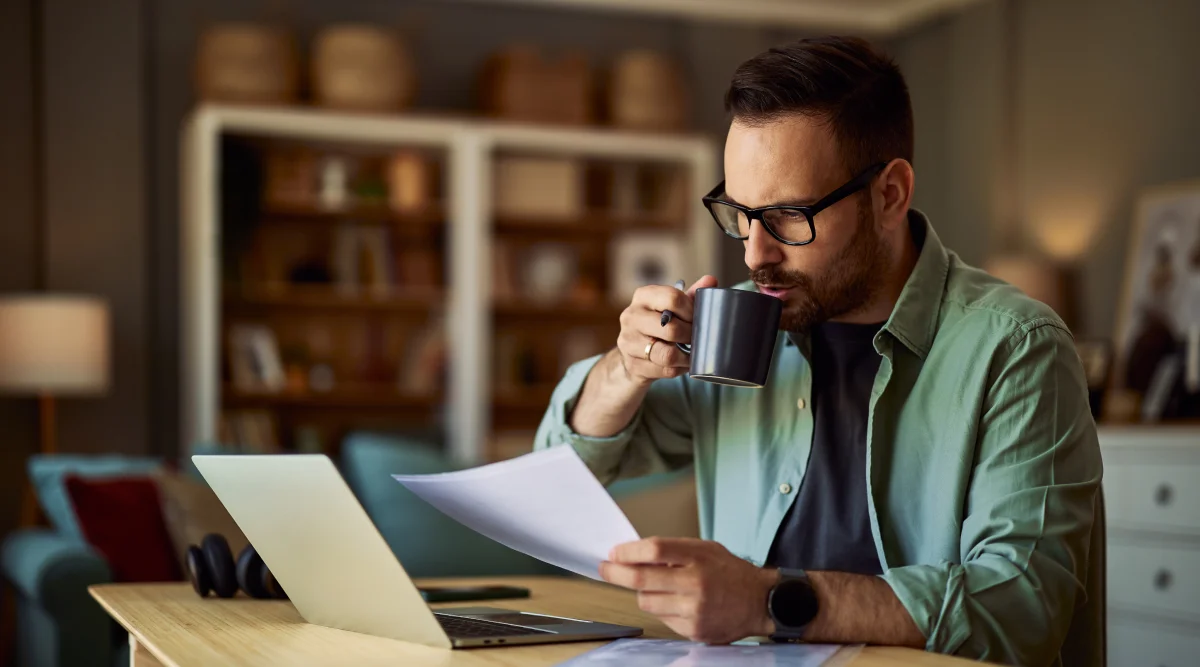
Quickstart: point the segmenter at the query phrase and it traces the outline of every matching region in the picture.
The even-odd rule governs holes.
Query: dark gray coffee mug
[[[691,356],[690,375],[694,378],[722,385],[757,388],[763,387],[767,380],[779,327],[783,303],[780,299],[755,292],[721,288],[703,288],[695,292],[692,345],[676,344],[678,348]]]

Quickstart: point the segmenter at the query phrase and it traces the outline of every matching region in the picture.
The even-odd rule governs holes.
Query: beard
[[[781,331],[806,333],[815,325],[858,310],[868,304],[878,291],[887,267],[886,250],[874,224],[874,216],[869,204],[859,201],[855,233],[847,245],[829,265],[827,270],[818,275],[788,270],[776,265],[750,271],[750,279],[759,284],[794,287],[784,304],[780,324]]]

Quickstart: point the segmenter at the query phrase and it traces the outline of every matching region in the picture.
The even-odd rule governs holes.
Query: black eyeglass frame
[[[811,206],[774,205],[757,208],[750,208],[721,199],[717,196],[724,192],[725,184],[724,179],[701,200],[718,226],[727,236],[739,240],[746,240],[750,235],[740,236],[728,230],[721,222],[714,208],[716,204],[731,207],[746,215],[749,229],[750,222],[757,220],[766,231],[779,242],[791,246],[805,246],[817,240],[814,219],[816,214],[864,188],[887,166],[889,162],[880,162],[869,167],[847,182]],[[790,241],[783,238],[763,219],[764,213],[774,210],[782,210],[804,214],[810,229],[810,238],[805,241]]]

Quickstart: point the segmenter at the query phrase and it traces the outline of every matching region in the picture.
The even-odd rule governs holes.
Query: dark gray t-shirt
[[[870,529],[866,483],[866,434],[870,396],[880,361],[871,341],[883,324],[863,325],[830,322],[814,326],[811,337],[814,431],[808,467],[798,492],[778,531],[768,557],[768,565],[817,571],[828,570],[864,574],[878,574],[882,571]]]

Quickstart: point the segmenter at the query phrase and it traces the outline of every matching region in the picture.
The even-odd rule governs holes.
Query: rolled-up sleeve
[[[1010,664],[1047,665],[1055,661],[1078,604],[1085,600],[1090,537],[1103,469],[1095,428],[1088,406],[1086,384],[1070,333],[1052,323],[1043,322],[1019,331],[993,362],[987,399],[983,405],[971,484],[968,491],[960,541],[961,562],[896,567],[883,575],[927,639],[926,650]]]
[[[564,444],[572,446],[600,481],[606,485],[616,480],[675,469],[690,463],[693,456],[692,443],[693,425],[690,413],[687,382],[684,378],[665,379],[654,382],[634,417],[620,432],[608,437],[588,437],[575,432],[570,425],[571,416],[588,375],[602,357],[598,356],[573,364],[556,387],[536,435],[534,445],[535,450]]]

